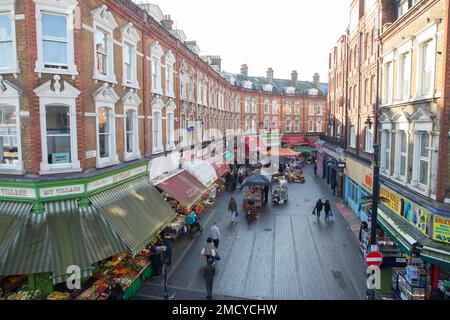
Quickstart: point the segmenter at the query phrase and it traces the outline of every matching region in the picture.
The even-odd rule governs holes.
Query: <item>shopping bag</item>
[[[331,211],[330,210],[329,216],[332,217],[334,216],[334,213]]]
[[[213,255],[214,260],[219,261],[220,261],[221,258],[220,257],[217,253],[214,257]]]
[[[184,227],[181,229],[181,234],[183,235],[187,234],[188,231],[186,226],[182,226]]]
[[[240,215],[238,211],[235,212],[235,217],[239,217],[239,215]]]
[[[205,254],[205,248],[202,248],[201,253],[200,253],[203,257]]]
[[[316,209],[314,209],[312,213],[312,215],[316,215]]]

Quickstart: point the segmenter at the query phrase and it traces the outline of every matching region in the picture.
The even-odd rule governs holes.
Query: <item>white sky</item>
[[[201,50],[201,55],[207,54],[220,55],[222,59],[222,69],[229,72],[239,73],[241,64],[247,63],[250,76],[265,76],[268,67],[273,67],[275,78],[284,78],[289,79],[292,70],[298,70],[300,80],[311,80],[315,71],[320,73],[322,82],[327,82],[328,58],[329,52],[337,42],[340,35],[344,33],[349,20],[349,0],[195,0],[154,0],[149,2],[159,5],[164,14],[170,14],[175,23],[175,27],[183,30],[189,40],[196,40]]]

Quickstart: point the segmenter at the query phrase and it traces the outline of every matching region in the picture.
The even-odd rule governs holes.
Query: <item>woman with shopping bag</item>
[[[201,255],[206,258],[207,262],[211,257],[213,260],[216,255],[215,246],[214,246],[212,238],[208,238],[204,246],[201,251]]]

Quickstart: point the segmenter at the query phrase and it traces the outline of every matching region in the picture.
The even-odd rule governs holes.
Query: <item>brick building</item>
[[[326,86],[315,74],[312,82],[298,80],[298,74],[294,71],[291,79],[283,80],[273,77],[273,70],[269,69],[267,77],[250,77],[246,68],[242,74],[231,74],[221,70],[221,59],[219,55],[201,56],[198,43],[188,40],[182,30],[173,28],[173,21],[154,4],[138,6],[130,0],[27,0],[23,1],[7,0],[0,3],[0,220],[16,219],[15,227],[0,235],[0,275],[53,273],[54,282],[61,282],[66,272],[61,266],[82,262],[87,274],[92,264],[127,248],[136,254],[173,219],[175,214],[153,186],[179,173],[183,162],[192,158],[199,148],[219,150],[225,146],[223,135],[230,137],[271,132],[315,135],[323,131],[326,121]],[[109,238],[108,243],[86,239],[96,232]],[[83,234],[81,225],[96,231]],[[58,237],[67,237],[67,241],[55,242]],[[198,192],[204,188],[197,180]],[[72,232],[65,232],[65,227],[70,226]],[[189,189],[188,184],[178,189]]]
[[[338,129],[330,130],[320,143],[325,153],[339,149],[339,161],[346,162],[346,167],[339,174],[343,198],[361,220],[369,222],[372,214],[370,206],[360,205],[363,198],[371,195],[373,180],[372,175],[373,145],[376,141],[380,148],[380,195],[388,200],[379,204],[378,225],[397,242],[404,254],[420,258],[424,262],[429,286],[436,290],[440,276],[439,265],[445,271],[450,265],[450,248],[447,238],[450,222],[450,207],[448,203],[448,110],[446,92],[448,85],[448,55],[449,1],[430,0],[394,1],[355,1],[350,5],[350,27],[330,54],[330,82],[328,101],[337,127],[344,120],[344,138]],[[375,117],[379,119],[379,127],[374,129]],[[345,73],[341,82],[338,75]],[[340,53],[346,51],[346,59]]]

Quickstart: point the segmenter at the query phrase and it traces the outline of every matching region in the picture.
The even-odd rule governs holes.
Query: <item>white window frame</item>
[[[356,127],[353,125],[351,125],[349,129],[349,146],[352,148],[356,148]]]
[[[163,152],[164,150],[163,140],[162,133],[163,128],[162,127],[162,112],[164,108],[164,105],[161,99],[158,96],[153,100],[152,105],[152,152],[153,154],[157,154]],[[155,135],[154,137],[155,129],[155,114],[159,114],[158,125],[158,129],[159,129],[158,133],[157,140],[155,140]],[[156,147],[155,145],[155,141],[158,143]]]
[[[74,76],[78,75],[77,66],[75,65],[74,42],[74,8],[78,5],[78,1],[74,0],[34,0],[35,4],[36,20],[37,51],[37,58],[35,72],[40,74],[44,73],[70,75]],[[42,12],[58,15],[64,15],[67,19],[67,55],[68,53],[67,62],[67,69],[53,68],[46,68],[45,66],[43,52],[43,39],[42,16]]]
[[[134,89],[130,89],[126,95],[122,99],[124,106],[124,161],[130,161],[138,159],[142,157],[140,150],[139,137],[139,108],[141,101],[139,97],[136,93]],[[127,152],[126,133],[126,115],[129,110],[135,111],[135,119],[133,119],[134,134],[134,138],[133,142],[134,146],[132,153]]]
[[[11,23],[12,49],[11,65],[6,67],[0,68],[0,74],[16,74],[20,73],[19,66],[19,62],[17,56],[16,32],[15,5],[15,0],[5,0],[0,3],[0,15],[9,15]]]
[[[315,132],[323,132],[322,123],[322,121],[321,120],[317,120],[316,123],[316,128]]]
[[[381,154],[380,158],[381,158],[380,170],[385,174],[389,176],[391,172],[392,168],[391,162],[392,150],[392,134],[390,129],[384,129],[380,131],[381,141]],[[389,138],[389,149],[387,146],[386,142],[386,138]],[[387,168],[385,163],[389,163],[389,167]]]
[[[10,106],[15,108],[16,116],[16,126],[18,155],[18,159],[17,164],[12,165],[4,164],[0,164],[0,174],[9,174],[22,175],[24,172],[23,156],[22,152],[21,133],[21,129],[20,96],[20,91],[14,87],[8,82],[1,79],[2,78],[0,75],[0,106]]]
[[[313,104],[309,104],[308,107],[308,115],[312,116],[315,115],[315,108]]]
[[[278,114],[278,107],[277,102],[278,101],[274,100],[272,102],[272,115],[274,115]]]
[[[122,77],[122,86],[132,88],[139,89],[139,85],[137,77],[137,45],[141,40],[139,35],[136,29],[134,28],[131,22],[121,28],[122,42],[122,70],[123,68]],[[132,55],[131,59],[132,67],[132,72],[130,81],[127,80],[125,64],[124,55],[125,45],[131,46]]]
[[[403,47],[398,49],[398,55],[397,59],[398,63],[397,72],[398,72],[397,81],[397,92],[396,96],[398,101],[402,102],[406,102],[410,99],[411,89],[411,79],[412,57],[412,42],[410,41]],[[408,82],[406,92],[403,92],[403,83],[406,79]],[[405,61],[403,66],[402,64],[402,59],[406,56]]]
[[[249,113],[249,106],[250,102],[248,97],[245,97],[244,102],[244,113]]]
[[[264,102],[264,114],[270,114],[270,102],[266,99]]]
[[[382,100],[384,105],[392,104],[394,95],[394,65],[393,52],[390,53],[383,57],[383,75],[382,80],[383,86],[382,84],[383,90],[383,98]],[[390,65],[390,69],[388,71],[387,69],[388,65]],[[355,102],[357,98],[355,96]],[[389,91],[388,89],[389,86]]]
[[[252,99],[252,113],[255,114],[257,113],[257,104],[256,99]]]
[[[166,150],[171,150],[175,149],[175,115],[176,105],[174,101],[170,100],[166,106]]]
[[[294,120],[294,130],[295,132],[299,132],[300,130],[300,121],[299,117],[295,117]]]
[[[417,63],[416,77],[415,100],[425,99],[434,97],[435,88],[436,56],[436,46],[438,34],[438,29],[437,24],[433,21],[432,23],[420,31],[415,35],[417,44],[415,48],[418,54],[416,55]],[[423,83],[423,44],[430,42],[431,50],[433,54],[432,64],[429,68],[432,70],[430,86],[431,91],[425,93],[422,91]]]
[[[107,82],[111,83],[116,84],[118,83],[114,71],[114,31],[118,26],[118,25],[113,15],[110,11],[107,11],[107,6],[103,4],[103,6],[91,12],[93,19],[93,33],[94,39],[93,43],[94,49],[94,62],[93,79]],[[105,75],[101,74],[98,70],[97,61],[97,50],[95,40],[96,34],[99,29],[106,34],[107,38],[107,65],[107,74]]]
[[[151,92],[155,94],[163,95],[162,84],[162,71],[161,73],[162,67],[161,60],[164,55],[164,53],[158,41],[157,41],[150,46],[151,58],[150,57],[151,63]],[[156,70],[154,65],[156,64]],[[156,80],[154,79],[156,74]]]
[[[60,82],[60,78],[57,74],[53,78],[53,89],[51,88],[52,84],[52,80],[47,82],[32,91],[39,97],[41,144],[42,157],[40,165],[40,175],[73,172],[80,172],[81,170],[80,162],[78,158],[77,131],[77,120],[76,116],[77,112],[76,107],[76,100],[80,94],[80,91],[65,81]],[[71,146],[71,158],[72,162],[68,164],[49,164],[48,159],[46,115],[46,107],[52,105],[69,107],[70,118]],[[60,91],[63,85],[64,90]]]
[[[373,148],[373,129],[369,129],[369,127],[366,127],[365,132],[365,152],[368,153],[373,153],[374,149]]]
[[[314,132],[314,121],[310,119],[308,121],[308,132]]]
[[[395,146],[396,144],[395,153],[395,161],[394,172],[393,177],[403,182],[407,182],[408,170],[408,164],[409,156],[408,158],[409,146],[409,132],[406,130],[395,130]],[[401,151],[402,138],[402,134],[405,134],[406,144],[406,151],[404,152]],[[403,156],[405,159],[405,172],[401,172],[401,159]]]
[[[413,168],[411,184],[414,188],[419,189],[427,193],[429,192],[431,183],[431,160],[432,132],[427,130],[419,130],[422,128],[415,128],[414,134],[413,157]],[[420,183],[420,162],[427,161],[428,163],[428,169],[427,176],[428,183],[427,185]],[[429,137],[428,146],[428,157],[424,157],[420,155],[421,150],[421,146],[422,136],[423,133],[427,133]]]
[[[116,137],[116,131],[115,120],[116,116],[115,111],[115,105],[119,99],[119,97],[111,86],[109,88],[107,83],[104,83],[102,87],[100,88],[94,93],[95,109],[97,115],[96,118],[96,168],[102,168],[114,165],[119,163],[119,159],[117,154]],[[98,112],[101,107],[103,107],[111,109],[110,119],[111,123],[110,130],[110,144],[109,157],[105,158],[100,157],[99,130],[99,114]]]

